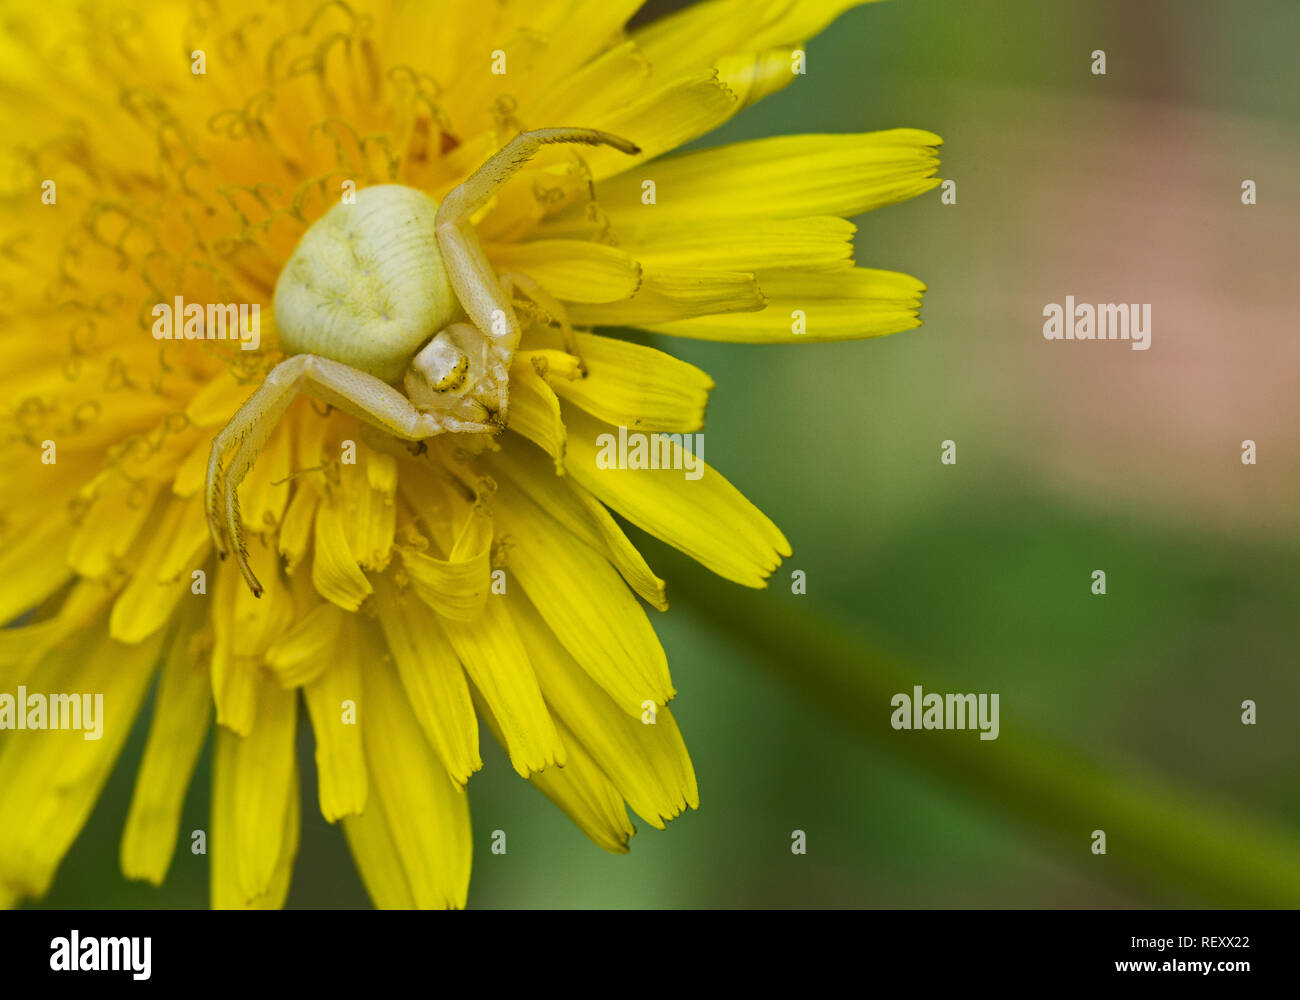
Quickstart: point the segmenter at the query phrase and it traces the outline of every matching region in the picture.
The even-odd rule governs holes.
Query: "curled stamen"
[[[518,102],[513,96],[506,94],[500,94],[493,103],[492,112],[497,132],[501,135],[513,135],[525,130],[515,114],[518,108]]]
[[[289,212],[293,217],[306,224],[308,220],[304,209],[307,198],[313,188],[318,188],[323,198],[328,201],[332,199],[328,189],[331,179],[347,180],[356,178],[355,172],[335,170],[306,180],[299,185],[290,203]]]
[[[67,503],[69,523],[75,528],[82,524],[94,501],[92,497],[77,494],[69,498]]]
[[[218,50],[224,60],[236,64],[245,60],[249,54],[249,45],[245,33],[249,27],[262,23],[262,17],[257,14],[251,14],[219,38]]]
[[[130,378],[128,370],[120,356],[114,356],[109,359],[108,370],[103,386],[104,392],[111,392],[123,389],[138,390],[138,385]]]
[[[131,263],[131,257],[125,248],[126,241],[137,228],[142,228],[137,218],[131,210],[119,204],[106,201],[96,201],[88,208],[83,219],[82,226],[93,243],[116,254],[119,259],[119,266],[125,268]],[[114,238],[103,230],[103,225],[115,219],[121,227]]]
[[[96,400],[86,400],[81,403],[71,412],[71,425],[74,433],[79,432],[101,417],[102,408]]]
[[[255,225],[241,207],[234,197],[236,193],[246,194],[258,203],[269,215],[284,198],[280,187],[268,182],[259,182],[253,185],[233,184],[221,185],[215,190],[229,204],[240,224],[241,235]]]
[[[19,427],[26,431],[35,430],[44,422],[47,416],[55,411],[43,400],[38,397],[26,397],[19,403],[14,412],[14,418]]]
[[[385,161],[389,181],[397,180],[401,161],[401,157],[393,153],[393,144],[391,136],[384,133],[376,133],[362,138],[361,143],[361,150],[364,157],[368,148],[373,146],[378,148]]]
[[[102,294],[96,299],[91,307],[92,311],[103,315],[116,314],[120,309],[124,301],[124,297],[116,291],[110,291]]]
[[[87,356],[94,352],[97,327],[94,320],[87,318],[75,324],[69,332],[69,355],[73,357]]]

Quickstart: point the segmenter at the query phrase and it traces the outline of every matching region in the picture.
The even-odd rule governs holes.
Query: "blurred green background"
[[[485,733],[485,769],[469,783],[475,838],[471,907],[1128,907],[1251,904],[1249,892],[1213,894],[1135,858],[1115,835],[1104,858],[1090,853],[1090,830],[1118,822],[1103,809],[1071,827],[1045,802],[1036,818],[980,769],[1020,733],[1033,733],[1045,782],[1052,784],[1057,753],[1080,756],[1117,781],[1146,783],[1300,851],[1298,486],[1300,352],[1294,295],[1300,212],[1300,8],[1294,2],[901,0],[854,9],[808,46],[809,75],[705,139],[700,146],[782,133],[924,127],[944,136],[942,176],[957,181],[957,205],[941,205],[939,191],[859,219],[858,263],[910,272],[928,283],[923,329],[872,342],[764,347],[666,343],[717,379],[707,427],[709,460],[780,524],[796,550],[765,593],[737,592],[725,606],[668,585],[674,608],[657,620],[680,695],[674,705],[699,775],[702,805],[660,833],[639,822],[630,857],[605,855],[515,773]],[[887,697],[830,714],[805,661],[758,655],[739,640],[780,606],[815,631],[827,620],[861,640],[863,672],[882,648],[926,690],[1000,692],[1003,740],[988,744],[963,734],[967,771],[936,765],[917,751],[933,734],[890,731]],[[117,851],[149,711],[43,906],[206,906],[208,862],[181,849],[161,891],[121,881]],[[290,907],[368,906],[341,835],[318,816],[309,727],[302,726],[304,825]],[[1153,347],[1044,341],[1041,308],[1066,297],[1153,304]],[[181,829],[205,828],[211,756],[204,751]],[[1241,180],[1258,182],[1259,205],[1240,204]],[[1257,701],[1259,725],[1242,726],[1240,702]],[[790,594],[791,570],[807,572],[807,596]],[[1107,571],[1108,595],[1090,594],[1092,570]],[[487,850],[494,829],[507,831],[508,855]],[[1259,465],[1240,464],[1245,438],[1257,441]],[[1106,50],[1107,76],[1091,75],[1092,50]],[[807,831],[808,855],[790,854],[794,829]],[[957,442],[957,465],[939,463],[944,439]]]

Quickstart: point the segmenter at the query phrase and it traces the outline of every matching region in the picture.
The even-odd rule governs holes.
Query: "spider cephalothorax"
[[[640,151],[628,141],[593,130],[555,128],[521,133],[439,203],[420,191],[397,184],[362,189],[353,202],[336,205],[309,227],[283,269],[275,290],[274,311],[281,348],[291,356],[276,366],[213,441],[205,488],[206,511],[216,550],[223,558],[233,546],[241,570],[254,595],[262,590],[247,561],[236,496],[239,485],[297,392],[304,392],[402,439],[416,442],[446,432],[497,432],[504,424],[508,402],[508,371],[520,337],[519,324],[508,295],[482,250],[469,219],[542,145],[554,143],[606,144],[632,155]]]

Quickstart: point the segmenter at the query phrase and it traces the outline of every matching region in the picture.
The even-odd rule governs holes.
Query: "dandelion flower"
[[[676,455],[703,423],[710,376],[664,351],[589,331],[624,326],[679,337],[758,343],[840,340],[913,329],[923,288],[913,277],[854,265],[849,217],[933,188],[938,137],[918,130],[770,138],[684,154],[673,151],[797,78],[801,46],[855,0],[713,0],[629,29],[640,0],[112,3],[4,4],[0,30],[5,212],[0,222],[1,491],[0,665],[0,904],[41,897],[89,814],[151,689],[152,719],[119,854],[126,877],[161,883],[177,847],[181,806],[208,733],[215,733],[208,849],[214,907],[280,907],[290,882],[301,822],[296,728],[312,726],[322,815],[341,826],[371,898],[381,907],[463,907],[472,857],[465,784],[480,767],[480,721],[497,736],[513,764],[601,848],[623,853],[633,832],[626,808],[657,828],[698,803],[695,774],[669,704],[676,691],[646,608],[666,609],[665,587],[623,532],[626,520],[741,586],[760,587],[790,549],[780,531],[715,469],[605,467],[600,442],[638,432]],[[504,430],[442,434],[412,445],[307,395],[291,400],[238,489],[238,527],[262,595],[214,552],[202,496],[211,442],[285,355],[272,312],[278,279],[306,232],[333,207],[373,186],[400,185],[440,202],[521,131],[560,126],[625,136],[637,150],[554,145],[528,161],[468,222],[523,329],[509,366]],[[18,716],[25,692],[103,694],[100,736]],[[184,304],[259,307],[260,348],[190,330]],[[170,340],[156,326],[173,303],[180,311]],[[345,292],[384,256],[344,273]]]

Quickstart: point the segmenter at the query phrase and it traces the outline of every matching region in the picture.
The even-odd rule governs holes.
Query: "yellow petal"
[[[177,467],[172,483],[172,491],[177,497],[187,498],[195,495],[203,488],[207,463],[210,455],[212,444],[211,440],[205,438],[199,440]]]
[[[643,326],[723,313],[752,312],[764,308],[765,298],[753,274],[694,268],[648,267],[644,269],[642,286],[629,300],[602,304],[574,303],[568,310],[571,323],[584,326]]]
[[[414,516],[414,524],[403,524],[401,536],[404,541],[430,554],[447,555],[455,548],[458,531],[471,516],[474,499],[452,483],[451,478],[428,462],[407,461],[402,463],[398,486],[402,499]],[[431,548],[428,543],[431,539],[434,544]]]
[[[660,74],[675,73],[711,63],[717,54],[768,48],[813,37],[844,11],[870,0],[801,0],[793,3],[788,0],[706,0],[661,18],[635,31],[632,37]]]
[[[416,42],[406,58],[414,65],[438,66],[438,81],[446,81],[445,107],[458,109],[457,124],[463,133],[493,126],[491,114],[499,100],[508,99],[510,108],[517,102],[526,120],[534,120],[535,110],[545,99],[547,88],[576,71],[617,37],[621,26],[640,4],[633,0],[569,0],[559,3],[445,5],[414,4],[403,7],[408,17],[427,8],[427,37]],[[489,52],[499,47],[505,53],[507,73],[496,75],[484,70]],[[478,40],[492,39],[481,60],[473,54]],[[406,35],[405,27],[395,34]]]
[[[587,120],[611,107],[629,106],[646,94],[654,69],[632,41],[627,41],[610,48],[562,80],[558,80],[540,96],[544,109],[542,115],[546,120],[575,122]]]
[[[241,518],[247,530],[256,533],[274,529],[280,522],[289,498],[293,452],[289,424],[282,421],[272,434],[238,490],[238,496]]]
[[[503,481],[495,498],[494,513],[507,534],[508,568],[552,630],[580,664],[625,712],[639,717],[647,700],[662,706],[674,696],[665,655],[643,609],[606,560],[586,545],[575,544],[566,531],[508,483]]]
[[[490,464],[508,478],[535,503],[578,539],[609,560],[638,595],[658,610],[665,611],[668,607],[663,580],[656,576],[607,509],[569,477],[557,476],[552,466],[542,458],[540,453],[530,449],[503,449],[491,457]]]
[[[344,515],[337,500],[327,496],[316,511],[314,557],[312,568],[312,579],[320,595],[347,611],[356,611],[373,590],[355,555],[348,545],[344,523]]]
[[[201,567],[206,560],[210,541],[210,533],[202,503],[180,503],[181,513],[174,532],[172,545],[157,563],[157,579],[161,581],[177,580],[184,586],[191,581],[193,571]]]
[[[245,806],[243,798],[245,791],[241,784],[241,739],[219,725],[216,730],[213,764],[211,815],[209,837],[211,906],[215,909],[277,909],[283,906],[288,890],[300,835],[301,811],[298,767],[294,761],[283,803],[283,816],[272,817],[267,832],[274,832],[276,839],[265,845],[266,853],[274,855],[274,867],[263,892],[250,897],[243,886],[240,874],[240,815]]]
[[[372,490],[389,497],[395,496],[398,479],[397,461],[393,456],[377,450],[371,449],[366,452],[366,464],[365,468],[368,484]]]
[[[391,910],[413,910],[416,905],[407,876],[382,808],[373,804],[360,815],[345,816],[341,824],[358,871],[375,908]]]
[[[185,794],[210,727],[212,704],[207,658],[201,637],[207,627],[203,608],[197,604],[187,611],[170,641],[170,649],[160,675],[150,731],[137,777],[120,849],[121,868],[126,878],[147,880],[156,886],[164,881],[174,853]]]
[[[239,381],[229,370],[224,369],[212,378],[195,394],[186,410],[187,417],[198,429],[218,428],[227,423],[237,410],[255,389],[255,385]]]
[[[162,512],[145,538],[139,558],[134,562],[130,581],[114,603],[110,618],[110,632],[116,640],[127,643],[140,641],[164,625],[181,599],[201,601],[206,598],[192,593],[190,573],[173,571],[178,564],[192,571],[203,568],[210,542],[200,498],[196,496],[188,499],[164,498]]]
[[[833,272],[785,272],[761,273],[758,278],[769,300],[766,310],[741,316],[700,317],[652,326],[655,331],[682,337],[749,343],[780,343],[830,341],[888,335],[921,326],[918,313],[925,286],[914,277],[896,272],[857,269]]]
[[[547,702],[637,814],[660,830],[687,807],[698,808],[698,790],[692,764],[671,712],[664,706],[650,713],[650,707],[634,716],[628,715],[582,670],[533,608],[516,596],[509,597],[510,610],[529,649]]]
[[[295,441],[296,468],[305,481],[313,483],[323,488],[324,480],[322,466],[326,461],[326,440],[343,426],[347,418],[335,411],[323,419],[312,405],[315,401],[300,396],[287,412],[285,419],[291,419],[295,416],[293,410],[294,406],[298,407]],[[335,449],[330,456],[330,460],[336,459],[339,453]],[[347,438],[347,434],[338,434],[339,439]]]
[[[7,536],[0,554],[0,622],[6,623],[46,599],[74,575],[65,557],[69,544],[68,526],[61,515],[46,518],[24,531]]]
[[[377,596],[376,608],[389,652],[395,662],[411,708],[425,735],[440,757],[452,779],[461,786],[483,765],[478,748],[478,726],[466,678],[455,653],[429,609],[401,592],[385,575],[376,579]]]
[[[680,444],[674,444],[671,451],[679,467],[654,469],[600,468],[597,455],[616,448],[616,429],[570,408],[564,414],[572,433],[565,468],[577,482],[611,508],[651,534],[676,547],[721,576],[748,587],[763,587],[767,576],[791,550],[780,530],[716,470],[702,462],[698,479],[686,480]]]
[[[275,639],[267,649],[265,657],[266,665],[273,671],[282,687],[291,688],[309,684],[317,679],[331,662],[331,651],[335,648],[348,615],[336,605],[326,602],[319,602],[294,622],[293,626]]]
[[[724,56],[714,61],[719,78],[738,98],[738,110],[745,108],[791,84],[798,77],[795,71],[794,51],[789,44],[761,51],[740,53]]]
[[[578,333],[575,339],[588,373],[581,379],[547,379],[556,394],[606,422],[640,430],[692,432],[702,428],[709,394],[715,384],[709,376],[694,366],[655,349],[607,337]]]
[[[279,532],[278,548],[285,561],[285,572],[291,576],[309,550],[313,535],[315,516],[320,495],[312,488],[304,483],[294,491]]]
[[[558,399],[552,389],[541,377],[528,360],[516,358],[510,373],[510,396],[507,423],[509,429],[535,443],[554,459],[558,468],[563,459],[565,446],[565,431]]]
[[[593,178],[597,180],[626,172],[636,176],[638,187],[645,170],[643,163],[710,131],[735,113],[740,103],[738,96],[726,87],[714,70],[708,70],[689,74],[649,93],[628,105],[614,106],[592,116],[586,124],[632,141],[641,148],[641,154],[630,156],[607,147],[596,147],[584,151],[583,156]]]
[[[359,814],[365,806],[368,784],[361,732],[366,722],[362,700],[363,647],[354,630],[358,626],[349,622],[340,642],[335,645],[327,668],[314,680],[302,688],[316,740],[316,759],[321,813],[331,823],[345,816]]]
[[[90,501],[90,506],[72,538],[68,556],[69,562],[81,576],[96,578],[106,575],[126,554],[139,531],[155,513],[154,501],[156,486],[138,487],[124,482],[102,491]]]
[[[235,809],[232,833],[237,885],[245,900],[265,895],[273,881],[283,842],[283,826],[288,820],[288,799],[298,797],[295,748],[297,701],[296,692],[284,690],[264,673],[258,680],[256,719],[248,736],[238,737],[228,759],[231,769],[228,777],[235,789]]]
[[[357,564],[366,569],[381,570],[389,563],[393,542],[396,510],[395,497],[397,486],[396,461],[392,456],[367,448],[362,450],[358,465],[340,465],[340,488],[336,494],[348,550],[354,554]]]
[[[582,377],[582,364],[578,357],[556,347],[548,347],[517,351],[515,358],[516,363],[528,363],[536,373],[550,384],[557,380],[575,380]],[[560,336],[551,337],[550,332],[539,332],[536,339],[539,343],[553,340],[558,344]]]
[[[628,854],[628,841],[636,831],[628,819],[622,797],[591,757],[576,741],[562,723],[557,722],[557,729],[567,745],[573,747],[563,768],[550,768],[530,776],[529,780],[575,823],[595,844],[612,853]],[[498,724],[486,706],[482,706],[484,717],[497,739],[502,742]]]
[[[934,133],[913,129],[897,129],[872,133],[782,136],[748,141],[665,158],[642,170],[597,184],[597,202],[617,233],[622,224],[644,222],[649,210],[656,225],[689,228],[704,221],[743,220],[753,217],[782,218],[829,215],[847,217],[908,199],[939,185],[936,147],[943,141]],[[656,182],[656,205],[650,210],[641,201],[643,176]],[[540,234],[548,238],[565,234],[564,223],[545,225]],[[575,211],[563,218],[569,227],[582,216]]]
[[[764,269],[802,268],[844,269],[852,266],[852,241],[856,228],[851,222],[835,217],[813,217],[809,218],[727,220],[697,224],[684,231],[679,225],[659,225],[652,222],[621,224],[617,235],[630,254],[649,265],[675,267],[697,267],[751,273]]]
[[[417,908],[460,908],[466,902],[472,846],[468,806],[465,792],[453,784],[420,730],[392,665],[378,661],[368,665],[363,677],[366,724],[362,731],[371,786],[366,806],[360,817],[347,816],[342,823],[364,879],[379,906],[388,906],[406,897]],[[400,863],[404,894],[391,862],[375,855],[388,846]]]
[[[258,536],[247,539],[250,562],[263,585],[262,598],[254,597],[231,559],[220,563],[213,597],[212,620],[215,637],[212,660],[212,683],[218,723],[241,735],[251,732],[255,719],[262,661],[271,643],[288,629],[295,616],[294,601],[279,575],[275,552]]]
[[[113,598],[116,588],[104,581],[81,580],[72,586],[53,617],[25,625],[0,628],[0,670],[11,686],[26,682],[31,671],[42,658],[59,644],[96,623]]]
[[[610,246],[578,240],[542,240],[533,242],[490,244],[484,248],[498,272],[520,271],[530,276],[561,300],[594,303],[617,301],[633,295],[641,283],[641,266],[626,253]]]
[[[540,692],[524,646],[509,615],[499,600],[490,597],[480,618],[472,623],[442,619],[443,629],[470,679],[499,722],[505,737],[505,746],[515,770],[525,777],[548,766],[565,764],[565,753]]]
[[[30,730],[19,738],[10,732],[0,744],[0,817],[21,818],[21,822],[0,822],[0,882],[16,893],[34,898],[45,894],[59,864],[89,816],[127,738],[158,661],[162,632],[136,645],[124,645],[111,640],[102,624],[78,637],[73,646],[52,652],[32,673],[28,686],[30,693],[103,696],[98,715],[99,739],[85,739],[94,728],[83,715],[81,728]]]
[[[425,554],[407,546],[399,546],[398,550],[405,570],[417,595],[431,607],[447,618],[471,622],[480,615],[490,587],[490,554],[493,536],[492,520],[479,508],[470,508],[449,557],[442,559]]]

